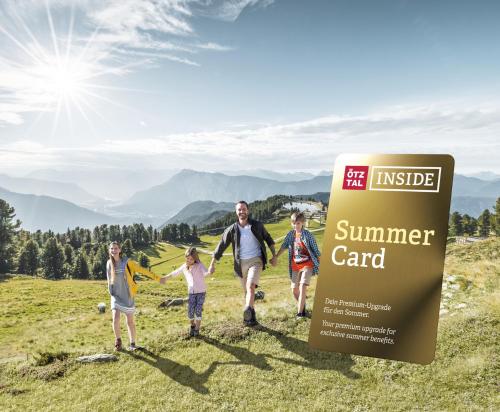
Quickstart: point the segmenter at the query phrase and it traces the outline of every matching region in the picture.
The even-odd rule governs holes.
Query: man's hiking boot
[[[252,319],[254,315],[251,307],[246,307],[243,313],[243,319],[245,323],[250,322]]]
[[[259,324],[257,320],[256,319],[255,309],[250,307],[249,307],[245,310],[244,315],[244,320],[245,326],[253,327]]]

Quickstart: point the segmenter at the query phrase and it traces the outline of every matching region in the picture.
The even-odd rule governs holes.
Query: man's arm
[[[233,238],[232,229],[232,225],[223,232],[221,239],[215,250],[211,261],[208,270],[210,273],[214,273],[215,269],[215,262],[219,260],[222,256],[224,252],[228,247],[231,243]]]
[[[275,249],[274,247],[275,243],[273,239],[266,229],[264,225],[262,223],[262,230],[263,238],[267,244],[269,248],[273,253],[273,257],[275,254]]]

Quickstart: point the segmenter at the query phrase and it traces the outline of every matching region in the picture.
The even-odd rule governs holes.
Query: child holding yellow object
[[[113,329],[115,336],[115,350],[120,351],[122,346],[120,323],[120,314],[125,313],[127,320],[127,326],[129,338],[129,350],[133,350],[137,349],[136,342],[136,329],[134,316],[135,310],[135,305],[134,298],[137,292],[138,286],[134,279],[134,274],[139,273],[164,284],[165,280],[144,268],[136,262],[121,255],[121,248],[119,242],[111,242],[109,246],[109,258],[106,269],[108,284],[108,289],[111,296],[111,306],[113,321]]]

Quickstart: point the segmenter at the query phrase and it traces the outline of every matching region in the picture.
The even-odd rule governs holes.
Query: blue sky
[[[103,167],[191,168],[201,170],[217,170],[262,168],[280,171],[332,169],[335,156],[343,152],[388,152],[453,153],[458,171],[490,170],[499,172],[500,93],[500,3],[496,1],[393,1],[203,0],[52,0],[6,0],[0,6],[0,171],[16,174],[39,168],[94,168]]]

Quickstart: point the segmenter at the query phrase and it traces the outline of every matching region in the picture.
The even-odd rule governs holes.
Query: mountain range
[[[57,231],[65,231],[67,227],[91,227],[103,223],[113,223],[128,224],[135,222],[159,226],[164,224],[185,222],[191,224],[203,225],[214,220],[233,208],[235,201],[244,199],[248,201],[261,200],[276,194],[295,195],[314,194],[315,198],[328,199],[331,185],[331,175],[317,176],[307,180],[287,181],[290,176],[283,176],[281,181],[253,176],[231,176],[220,173],[213,173],[188,170],[183,170],[160,184],[135,193],[127,200],[113,207],[107,201],[71,182],[49,181],[31,178],[14,178],[0,174],[0,197],[8,201],[16,210],[17,215],[23,222],[23,227],[29,230],[50,229]],[[500,179],[490,181],[455,174],[451,210],[477,217],[485,208],[493,209],[496,199],[500,194]],[[91,206],[102,201],[106,206],[97,208]],[[81,207],[88,204],[93,210]]]
[[[47,196],[42,196],[16,193],[0,188],[0,198],[4,200],[15,208],[15,218],[21,220],[23,229],[31,231],[41,230],[44,231],[51,230],[58,233],[64,232],[69,228],[79,227],[91,229],[100,224],[115,224],[119,222],[114,218],[80,207],[68,201]]]
[[[128,169],[125,164],[124,169],[107,168],[87,170],[66,170],[42,169],[34,171],[26,175],[25,177],[65,183],[77,183],[80,187],[98,197],[115,203],[124,201],[138,191],[165,182],[179,170],[165,169],[152,170],[148,169],[140,170],[135,170],[132,165]]]
[[[276,194],[292,195],[301,194],[305,191],[317,192],[330,190],[331,176],[317,176],[308,180],[293,182],[282,182],[250,176],[230,176],[219,173],[211,173],[188,170],[183,170],[171,178],[165,183],[137,193],[123,204],[114,208],[115,211],[122,213],[135,213],[139,216],[152,217],[158,220],[158,224],[163,223],[175,213],[190,203],[201,200],[211,200],[215,202],[234,202],[243,199],[249,202],[263,199]]]
[[[96,205],[104,204],[104,200],[94,195],[83,189],[75,183],[71,183],[31,178],[14,177],[3,174],[0,174],[0,187],[12,192],[23,194],[42,195],[62,199],[90,209]]]

